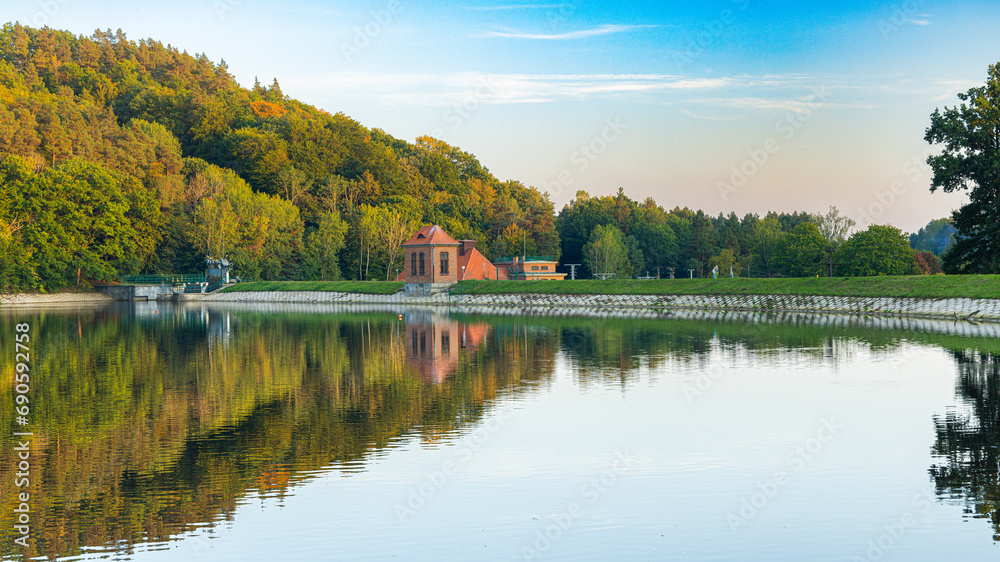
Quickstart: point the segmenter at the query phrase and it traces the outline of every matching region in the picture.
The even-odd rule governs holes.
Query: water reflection
[[[479,347],[487,337],[488,327],[485,322],[473,323],[459,322],[437,309],[420,309],[408,311],[400,315],[405,321],[405,341],[410,342],[406,349],[406,362],[419,372],[424,381],[431,383],[440,383],[455,373],[462,360],[467,360]]]
[[[448,438],[481,421],[497,400],[529,396],[553,383],[556,361],[564,362],[578,386],[613,385],[625,392],[635,387],[643,374],[703,369],[720,360],[735,365],[770,365],[773,361],[844,362],[861,347],[889,357],[911,341],[953,349],[961,374],[958,390],[968,408],[937,420],[940,463],[930,470],[941,493],[969,503],[971,512],[991,518],[998,529],[997,440],[1000,383],[996,327],[949,323],[832,317],[681,314],[651,318],[488,316],[475,309],[455,311],[310,305],[219,306],[168,306],[151,304],[94,309],[6,312],[0,319],[0,347],[13,349],[13,323],[30,320],[35,354],[32,422],[34,431],[32,505],[39,515],[29,556],[67,557],[101,545],[130,552],[139,544],[163,543],[205,524],[228,520],[247,496],[283,498],[296,485],[323,472],[362,472],[375,454],[408,441],[433,442]],[[0,523],[4,556],[18,555],[9,534],[13,524],[13,464],[0,462]],[[0,396],[0,427],[12,427],[11,356],[2,356],[4,388]],[[9,434],[1,438],[6,452],[14,445]]]
[[[55,557],[80,553],[87,546],[159,542],[208,522],[227,519],[247,494],[281,496],[293,485],[323,469],[360,471],[371,453],[411,436],[432,439],[475,423],[498,394],[523,392],[524,383],[543,380],[552,373],[532,361],[549,348],[532,340],[524,350],[520,339],[486,339],[486,325],[410,315],[402,320],[391,312],[364,315],[291,313],[151,305],[75,311],[50,311],[31,317],[34,358],[33,460],[39,474],[30,487],[33,507],[44,515],[26,555]],[[15,555],[12,539],[14,484],[12,463],[0,463],[0,525],[4,530],[3,555]],[[0,427],[12,427],[12,376],[7,376],[0,400]],[[13,349],[13,317],[5,317],[0,342],[4,349]],[[414,354],[409,344],[413,336],[436,338]],[[8,434],[2,439],[5,452],[13,447]],[[10,374],[13,366],[5,363],[0,368]]]
[[[977,518],[988,518],[992,524],[994,541],[1000,541],[1000,457],[997,449],[1000,444],[1000,357],[994,353],[969,349],[952,351],[960,369],[955,391],[961,406],[935,419],[936,439],[933,451],[941,460],[929,469],[939,497],[964,506],[966,515]]]

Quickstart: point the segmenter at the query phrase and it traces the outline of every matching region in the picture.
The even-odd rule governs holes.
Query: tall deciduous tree
[[[816,225],[810,222],[805,222],[797,225],[789,232],[780,238],[776,244],[772,261],[773,265],[785,276],[798,277],[811,277],[820,274],[822,270],[821,263],[824,249],[827,245],[827,240]]]
[[[917,274],[918,270],[915,261],[915,252],[910,247],[907,236],[897,228],[885,225],[871,225],[868,229],[853,234],[838,250],[836,260],[840,265],[839,270],[842,275],[851,276],[909,275]]]
[[[755,223],[752,236],[751,247],[751,254],[753,259],[754,267],[761,270],[761,272],[770,274],[772,271],[772,259],[776,245],[782,234],[781,224],[777,217],[769,216]]]
[[[931,192],[939,188],[946,192],[969,191],[970,202],[952,213],[953,223],[957,230],[956,241],[944,256],[945,271],[961,273],[1000,273],[1000,63],[989,66],[987,84],[957,95],[962,102],[959,106],[935,111],[931,116],[931,124],[926,131],[925,140],[930,144],[943,145],[941,154],[930,156],[927,160],[933,171]]]
[[[613,273],[618,276],[628,276],[629,272],[628,252],[623,233],[615,225],[598,225],[594,229],[589,242],[583,247],[584,262],[593,273]]]
[[[836,206],[830,206],[828,211],[825,215],[821,214],[811,215],[811,220],[817,227],[819,232],[825,240],[828,246],[836,248],[846,240],[851,230],[856,224],[854,220],[846,216],[842,216]]]
[[[323,212],[320,218],[318,227],[306,235],[303,254],[303,277],[310,280],[338,280],[341,276],[337,256],[345,244],[345,237],[348,227],[346,222],[342,220],[337,212]]]

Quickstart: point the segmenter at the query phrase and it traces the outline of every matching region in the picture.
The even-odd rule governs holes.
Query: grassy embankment
[[[464,282],[455,287],[454,292],[482,294],[511,293],[577,294],[702,295],[800,295],[873,297],[966,298],[1000,298],[1000,275],[938,276],[897,276],[830,278],[791,278],[769,279],[743,278],[654,280],[582,280],[559,282],[522,282],[488,281]]]
[[[893,276],[875,277],[752,279],[746,278],[651,280],[586,280],[547,282],[501,281],[465,281],[453,287],[452,294],[509,294],[532,293],[541,294],[664,295],[801,295],[879,297],[958,298],[1000,298],[1000,275],[938,276]],[[403,289],[403,283],[371,281],[336,281],[332,282],[265,282],[243,283],[230,287],[224,291],[331,291],[376,294],[391,294]]]

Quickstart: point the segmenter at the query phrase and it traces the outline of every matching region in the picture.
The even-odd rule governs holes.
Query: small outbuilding
[[[230,283],[230,275],[231,265],[229,261],[225,259],[206,258],[206,277],[210,283],[214,281],[217,282]]]
[[[505,272],[508,279],[515,280],[564,280],[566,273],[555,272],[558,262],[555,258],[547,256],[515,256],[498,258],[494,263],[501,271]]]

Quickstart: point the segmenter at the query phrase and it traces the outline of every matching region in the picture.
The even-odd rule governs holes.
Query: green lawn
[[[630,294],[689,295],[694,294],[717,295],[795,295],[940,298],[964,297],[973,298],[1000,298],[1000,275],[938,275],[934,276],[894,276],[838,278],[793,278],[771,279],[728,278],[716,279],[635,280],[515,281],[464,281],[453,287],[452,294],[500,294],[509,293],[617,295]],[[403,288],[403,283],[378,281],[262,281],[236,284],[222,291],[226,292],[249,291],[320,291],[377,294],[393,294]]]
[[[393,294],[403,289],[404,284],[400,282],[370,281],[262,281],[254,282],[239,283],[224,289],[220,292],[271,291],[310,291],[378,294]]]
[[[1000,275],[938,275],[934,276],[883,276],[879,277],[758,279],[744,278],[652,280],[613,280],[537,281],[464,281],[454,287],[452,293],[496,294],[511,293],[611,295],[628,294],[687,295],[695,294],[714,295],[807,295],[830,296],[898,297],[946,298],[957,297],[980,298],[1000,298]]]

